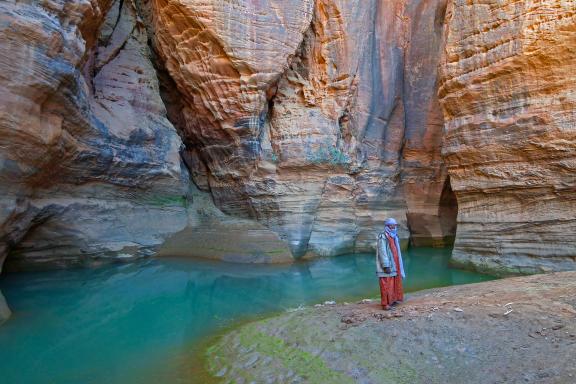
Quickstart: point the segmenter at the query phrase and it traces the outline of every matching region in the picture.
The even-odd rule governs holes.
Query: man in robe
[[[404,268],[402,258],[397,231],[398,225],[395,219],[390,218],[385,221],[385,230],[378,235],[376,258],[376,264],[377,274],[379,281],[381,296],[381,304],[384,310],[389,310],[394,303],[403,301],[403,293],[402,280],[405,276]]]

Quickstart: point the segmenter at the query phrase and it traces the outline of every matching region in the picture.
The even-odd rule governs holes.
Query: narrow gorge
[[[195,243],[206,246],[195,254],[238,261],[281,262],[302,258],[373,250],[374,237],[387,216],[400,217],[402,238],[414,245],[446,245],[455,241],[454,260],[469,267],[502,273],[573,269],[575,228],[574,185],[574,5],[569,1],[468,3],[461,1],[351,1],[321,0],[242,2],[180,1],[59,1],[2,3],[1,115],[1,253],[7,268],[16,270],[98,263],[109,259],[146,257],[161,252],[185,253]],[[257,248],[246,252],[214,246],[215,232],[230,237],[226,244],[259,242]]]
[[[442,112],[437,99],[437,66],[440,58],[445,1],[428,1],[408,6],[401,3],[312,1],[223,3],[144,1],[87,2],[49,2],[44,5],[4,4],[4,58],[16,58],[24,67],[4,62],[2,126],[3,134],[3,237],[7,268],[26,269],[51,265],[90,264],[108,258],[150,256],[168,239],[164,253],[188,253],[189,244],[207,244],[196,255],[238,260],[283,262],[302,257],[327,256],[373,249],[373,238],[388,215],[401,217],[403,238],[417,244],[443,244],[452,242],[455,234],[454,214],[440,215],[445,201],[454,209],[451,187],[441,158]],[[255,258],[231,249],[215,250],[213,231],[230,235],[229,242],[262,242]],[[252,228],[249,235],[234,230],[237,226]],[[194,194],[202,201],[200,209],[196,208]]]
[[[243,264],[286,264],[341,255],[373,253],[386,217],[396,217],[403,249],[451,247],[450,265],[495,276],[576,270],[576,3],[572,0],[54,0],[29,1],[9,0],[0,2],[0,279],[9,274],[145,262],[174,257],[207,259]],[[0,293],[0,323],[10,316],[10,302]]]

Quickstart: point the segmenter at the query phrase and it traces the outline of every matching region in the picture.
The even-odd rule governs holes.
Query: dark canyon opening
[[[452,189],[449,176],[447,176],[444,181],[440,195],[437,201],[429,203],[431,207],[426,213],[426,209],[410,211],[406,213],[408,229],[410,233],[410,246],[417,247],[432,247],[436,248],[445,247],[451,247],[454,245],[457,227],[458,205],[456,195]]]
[[[440,199],[438,217],[439,215],[440,222],[444,236],[442,239],[440,246],[454,246],[457,227],[458,205],[456,195],[452,189],[449,176],[447,177],[444,185]]]

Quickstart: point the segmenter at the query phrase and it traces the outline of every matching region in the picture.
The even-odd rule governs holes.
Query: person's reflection
[[[5,299],[2,293],[2,291],[0,291],[0,325],[7,320],[11,316],[11,312]]]

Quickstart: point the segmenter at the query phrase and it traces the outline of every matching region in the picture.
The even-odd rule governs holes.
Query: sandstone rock
[[[126,260],[154,255],[167,238],[171,239],[161,251],[172,250],[172,256],[180,255],[266,262],[290,261],[292,256],[278,235],[253,221],[229,217],[216,210],[211,200],[189,186],[188,172],[180,159],[181,141],[167,115],[174,119],[176,102],[166,111],[159,86],[168,84],[153,66],[145,28],[133,0],[93,2],[4,3],[0,5],[1,62],[0,89],[0,182],[0,269],[7,254],[6,269],[17,270],[93,264],[109,260]],[[229,235],[229,243],[225,248],[223,234]],[[14,67],[13,60],[22,64]]]
[[[576,67],[576,9],[573,2],[556,0],[517,2],[487,1],[482,3],[455,0],[450,3],[447,19],[447,42],[441,68],[442,83],[439,92],[446,122],[444,157],[458,201],[458,232],[453,257],[457,264],[503,273],[525,273],[576,268],[576,202],[573,197],[576,186],[576,115],[575,81]]]
[[[574,103],[572,74],[574,70],[574,8],[569,2],[554,0],[518,4],[496,1],[478,3],[450,0],[446,19],[446,0],[393,1],[389,0],[264,0],[260,1],[170,0],[49,0],[41,2],[4,2],[0,4],[0,262],[9,254],[8,268],[19,269],[30,266],[84,264],[97,260],[151,256],[170,238],[161,252],[255,261],[247,255],[254,250],[261,262],[286,261],[293,257],[313,257],[374,250],[375,236],[389,215],[400,220],[403,245],[447,245],[454,239],[457,209],[459,226],[455,262],[500,272],[528,272],[574,268],[574,243],[575,207],[570,195],[574,190]],[[206,216],[199,216],[191,196],[212,206]],[[213,243],[223,231],[230,236],[219,253]],[[436,67],[441,62],[440,108]],[[210,197],[190,188],[189,173],[197,187]],[[247,246],[243,255],[233,251],[235,245]]]
[[[187,186],[187,172],[182,169],[178,152],[181,142],[166,114],[159,92],[155,71],[150,61],[146,32],[131,1],[48,1],[40,3],[4,2],[0,5],[0,100],[0,190],[1,259],[10,251],[7,267],[15,269],[26,268],[36,265],[84,263],[95,257],[140,257],[152,254],[168,235],[184,228],[187,218],[183,200]]]
[[[395,215],[402,224],[402,238],[409,239],[408,225],[420,242],[449,239],[454,233],[453,224],[440,221],[441,196],[447,177],[440,158],[442,117],[435,95],[436,67],[441,49],[445,1],[419,1],[408,4],[386,1],[341,1],[337,0],[240,2],[152,0],[140,2],[154,47],[182,95],[180,129],[188,148],[188,164],[198,186],[211,193],[216,204],[226,213],[259,221],[286,241],[295,256],[333,255],[347,252],[371,250],[385,218]]]
[[[418,1],[408,3],[406,14],[410,19],[408,45],[405,56],[404,89],[405,127],[402,167],[402,178],[407,208],[407,215],[412,244],[419,246],[444,246],[453,244],[456,228],[457,202],[450,185],[441,155],[442,135],[444,120],[437,96],[438,83],[437,68],[439,59],[438,52],[442,52],[444,45],[443,37],[440,31],[443,27],[446,5],[446,1]]]
[[[185,229],[168,237],[156,255],[160,257],[189,257],[206,258],[239,263],[286,263],[294,260],[287,244],[280,239],[277,234],[255,221],[230,216],[223,213],[214,206],[210,194],[199,191],[192,186],[190,193],[194,204],[188,211],[188,224]]]

